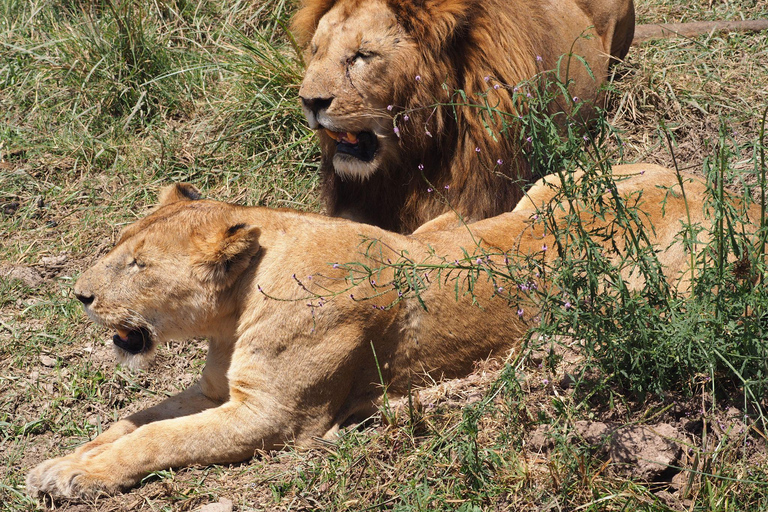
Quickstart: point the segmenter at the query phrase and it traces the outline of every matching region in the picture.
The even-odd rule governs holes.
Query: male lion
[[[514,86],[544,71],[559,68],[559,80],[570,83],[569,93],[551,105],[551,112],[569,111],[578,103],[581,120],[589,118],[612,59],[624,57],[632,41],[634,26],[633,0],[325,0],[305,0],[292,23],[299,42],[307,47],[308,66],[299,94],[310,127],[317,130],[322,152],[323,193],[328,213],[400,232],[409,232],[448,209],[445,200],[430,192],[433,187],[444,193],[445,198],[468,222],[510,211],[522,196],[522,187],[532,179],[515,133],[499,133],[501,117],[515,125],[516,117],[491,112],[519,113],[522,92],[514,93]],[[467,98],[453,97],[456,90],[463,90]]]
[[[506,268],[505,261],[520,257],[553,258],[555,242],[534,219],[535,205],[550,200],[554,191],[541,181],[515,211],[447,231],[424,229],[411,236],[395,234],[373,226],[311,214],[196,200],[197,194],[187,186],[175,185],[163,191],[158,209],[125,229],[114,248],[78,279],[73,291],[94,321],[116,331],[113,344],[120,358],[127,362],[147,360],[160,342],[204,335],[211,343],[200,382],[155,406],[120,421],[70,455],[49,460],[33,469],[27,479],[28,492],[66,496],[90,495],[129,488],[150,472],[180,466],[241,461],[252,457],[255,451],[277,448],[290,443],[306,445],[315,437],[333,438],[340,427],[366,417],[376,409],[384,384],[390,395],[405,395],[412,383],[468,374],[475,361],[516,348],[536,307],[516,289],[506,291],[489,270]],[[647,232],[659,249],[659,259],[674,280],[688,262],[676,235],[686,211],[675,172],[651,164],[614,167],[614,174],[630,176],[618,183],[617,194],[632,197],[656,228]],[[701,210],[704,187],[698,180],[686,184],[692,223],[705,225]],[[428,270],[430,263],[455,263],[455,270]],[[408,262],[428,264],[419,269]],[[475,281],[470,293],[465,283]],[[526,313],[517,314],[525,301]],[[603,240],[608,250],[614,242]]]

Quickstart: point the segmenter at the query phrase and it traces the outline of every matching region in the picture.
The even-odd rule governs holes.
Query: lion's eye
[[[365,61],[370,59],[376,55],[376,53],[371,51],[363,50],[358,50],[353,56],[348,59],[348,62],[351,64],[361,59]]]

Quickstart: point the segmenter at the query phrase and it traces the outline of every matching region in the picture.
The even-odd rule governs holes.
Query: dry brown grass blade
[[[635,28],[635,32],[632,44],[637,45],[653,39],[681,37],[693,37],[715,32],[725,32],[729,31],[742,32],[755,32],[768,30],[768,19],[758,19],[756,20],[716,21],[660,24],[647,24],[639,25]]]

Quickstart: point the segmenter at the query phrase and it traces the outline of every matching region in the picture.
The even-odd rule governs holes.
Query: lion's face
[[[184,208],[182,202],[190,200],[174,194],[189,192],[182,186],[175,186],[172,198],[166,197],[160,208],[147,217],[127,227],[114,248],[80,276],[73,289],[92,321],[116,331],[113,341],[119,360],[134,366],[144,366],[150,359],[158,343],[173,339],[181,339],[201,333],[223,307],[219,299],[258,250],[257,240],[258,230],[241,224],[229,225],[228,206],[201,200],[195,209]]]
[[[413,60],[407,55],[415,55],[416,47],[400,25],[391,9],[382,1],[375,0],[365,3],[339,2],[320,20],[308,48],[308,67],[299,93],[305,115],[311,128],[318,130],[322,144],[333,152],[333,164],[337,173],[345,177],[367,178],[384,162],[391,160],[396,150],[397,136],[393,131],[392,116],[388,108],[393,103],[395,86]]]

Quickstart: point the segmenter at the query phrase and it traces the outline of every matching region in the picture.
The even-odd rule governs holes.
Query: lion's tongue
[[[121,329],[116,329],[118,335],[122,340],[127,341],[129,335],[129,331],[128,331]]]
[[[328,129],[325,129],[326,132],[330,137],[338,142],[347,142],[353,144],[357,144],[357,134],[350,132],[335,132]]]

